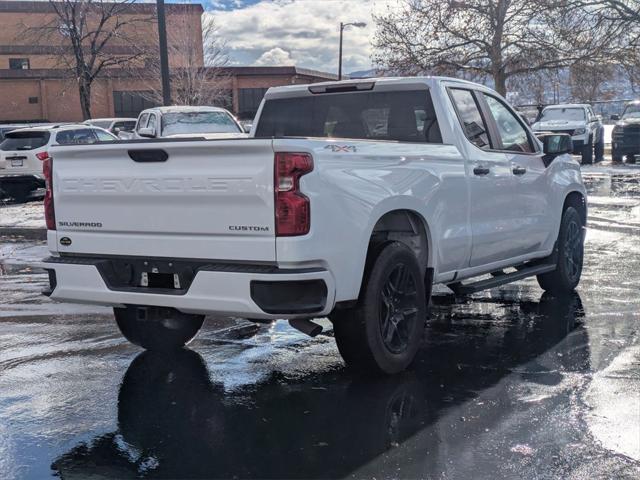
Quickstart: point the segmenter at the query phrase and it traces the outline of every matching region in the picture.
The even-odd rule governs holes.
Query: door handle
[[[516,167],[513,167],[512,171],[514,175],[523,175],[526,173],[527,169],[524,167],[518,166],[514,166]]]
[[[128,150],[128,154],[131,159],[136,162],[142,163],[159,162],[166,162],[169,156],[164,150],[160,149],[143,149],[135,150],[131,149],[133,150]]]
[[[473,172],[475,175],[482,176],[488,175],[490,173],[490,169],[488,167],[478,166],[473,169]]]

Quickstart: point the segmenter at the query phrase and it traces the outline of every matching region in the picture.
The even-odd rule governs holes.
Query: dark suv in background
[[[625,155],[628,163],[635,163],[635,155],[640,155],[640,99],[627,104],[621,116],[616,115],[612,115],[610,119],[618,121],[612,131],[612,161],[618,163],[622,161]]]

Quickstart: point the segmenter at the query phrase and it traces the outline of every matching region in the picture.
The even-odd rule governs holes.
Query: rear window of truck
[[[358,92],[323,94],[307,97],[266,100],[254,136],[263,138],[280,137],[321,137],[432,143],[442,143],[441,135],[430,94],[427,89],[387,92]]]
[[[7,133],[5,138],[0,145],[0,150],[5,151],[32,150],[46,145],[50,137],[50,132],[11,132]]]

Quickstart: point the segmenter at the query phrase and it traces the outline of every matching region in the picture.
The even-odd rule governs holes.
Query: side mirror
[[[573,151],[573,145],[571,137],[567,134],[559,134],[548,133],[537,136],[543,142],[543,154],[544,152],[543,160],[546,167],[558,156],[566,153],[571,154]]]
[[[154,138],[155,136],[155,128],[151,127],[146,127],[144,128],[140,128],[138,131],[138,135],[142,137]]]
[[[113,134],[117,136],[121,130],[121,128],[119,127],[114,127],[112,131]]]
[[[249,134],[251,131],[252,125],[250,124],[241,125],[244,132],[245,133]]]
[[[620,119],[620,115],[616,114],[612,114],[614,115],[611,115],[610,119],[614,121],[619,121]]]

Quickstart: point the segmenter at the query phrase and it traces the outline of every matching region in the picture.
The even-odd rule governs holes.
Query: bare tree
[[[625,25],[621,42],[621,47],[615,56],[615,59],[625,73],[632,89],[636,94],[640,89],[640,0],[576,0],[581,2],[585,7],[593,10],[615,22]]]
[[[570,69],[570,85],[573,98],[582,102],[592,102],[602,98],[605,92],[604,88],[606,83],[613,78],[616,66],[608,63],[584,61],[572,65]]]
[[[557,81],[557,70],[542,70],[534,72],[510,77],[508,84],[508,90],[515,92],[526,102],[532,102],[537,105],[542,105],[550,102],[549,94],[553,98],[556,94],[554,86]]]
[[[608,54],[608,39],[619,31],[620,25],[575,4],[570,0],[400,0],[401,8],[376,18],[377,30],[374,45],[378,50],[374,57],[375,62],[398,72],[411,74],[453,71],[466,77],[491,77],[497,90],[502,94],[506,93],[507,83],[510,78],[541,71],[566,67],[584,58],[602,58]]]
[[[45,44],[59,47],[59,55],[56,55],[56,67],[68,71],[77,84],[83,119],[91,118],[91,93],[93,82],[100,76],[106,76],[110,68],[127,66],[144,56],[139,49],[127,48],[127,44],[139,43],[135,33],[140,24],[149,22],[151,18],[139,13],[131,16],[136,7],[133,0],[48,0],[53,16],[52,20],[42,25],[25,27],[22,37],[31,40],[40,45]]]
[[[202,37],[191,30],[187,18],[179,17],[171,19],[172,24],[168,34],[169,56],[174,64],[170,70],[172,100],[175,105],[215,105],[224,106],[230,104],[230,75],[227,68],[229,61],[226,44],[219,34],[219,30],[213,17],[205,16],[202,21]],[[158,104],[162,103],[162,88],[156,80],[148,83],[148,91],[142,94],[147,100]],[[144,74],[146,78],[157,79],[160,75],[160,63],[157,55],[150,56]]]

